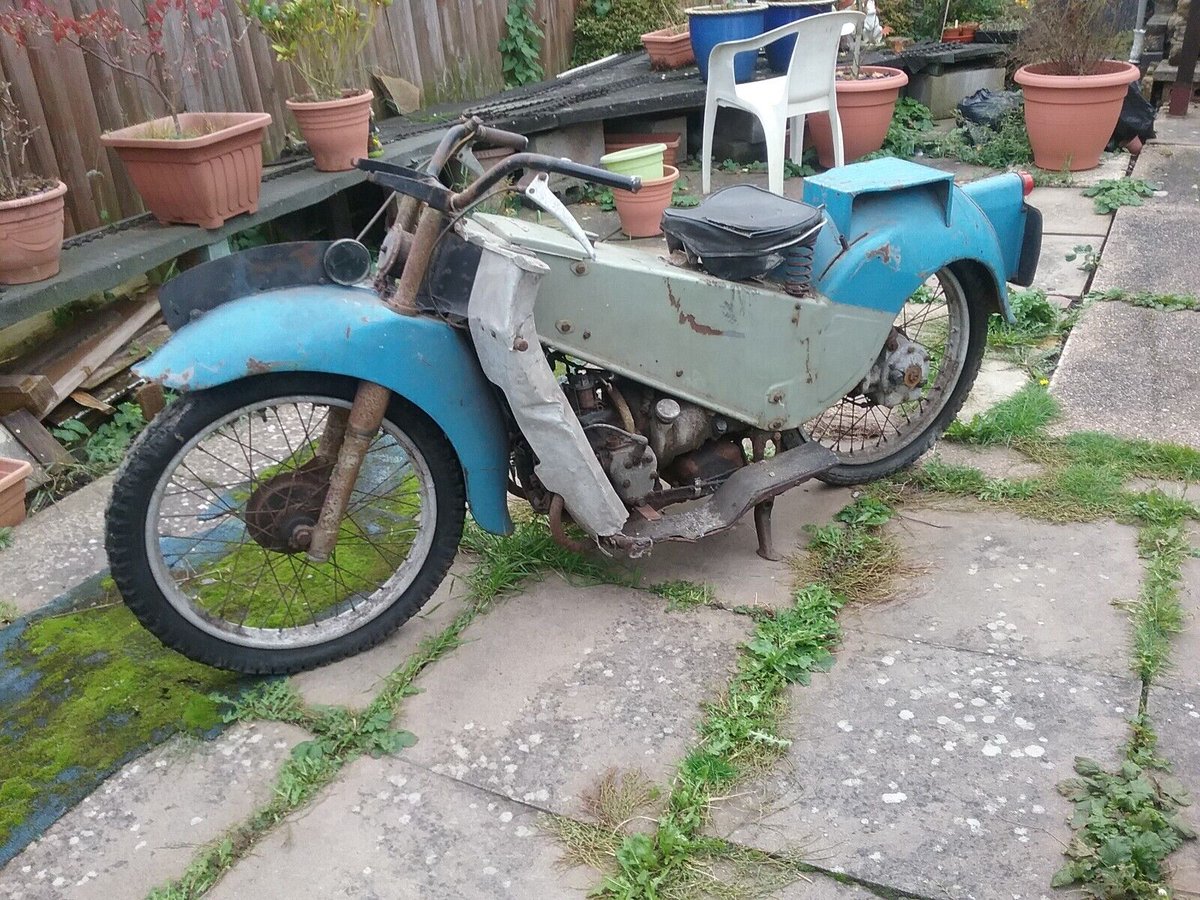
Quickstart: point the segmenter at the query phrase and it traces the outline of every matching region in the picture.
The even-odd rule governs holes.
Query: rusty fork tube
[[[374,382],[362,381],[358,387],[353,404],[348,413],[344,435],[330,479],[329,485],[307,554],[311,562],[322,563],[328,560],[335,546],[340,525],[359,474],[368,446],[382,424],[391,396],[390,390]],[[403,315],[416,315],[416,296],[426,274],[434,247],[445,225],[445,216],[427,206],[421,214],[404,269],[393,301],[389,301],[389,306]],[[323,434],[320,449],[331,450]]]

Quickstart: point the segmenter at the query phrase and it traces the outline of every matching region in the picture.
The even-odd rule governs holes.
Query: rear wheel
[[[317,565],[308,559],[296,537],[314,525],[326,492],[332,461],[318,456],[320,438],[332,411],[350,409],[355,381],[305,373],[261,376],[184,397],[153,423],[137,441],[117,478],[107,517],[107,546],[114,579],[134,615],[166,644],[198,662],[249,673],[286,673],[320,665],[373,646],[420,609],[442,580],[460,542],[465,508],[463,481],[456,455],[443,434],[427,416],[401,398],[394,398],[382,426],[371,441],[329,561]]]
[[[986,341],[989,311],[982,295],[985,287],[972,272],[946,267],[939,270],[910,297],[894,322],[894,328],[929,351],[930,367],[921,396],[893,407],[879,406],[860,394],[848,395],[802,428],[804,435],[836,452],[841,463],[817,477],[829,484],[848,485],[869,482],[904,468],[920,457],[947,428],[963,404],[978,374]]]

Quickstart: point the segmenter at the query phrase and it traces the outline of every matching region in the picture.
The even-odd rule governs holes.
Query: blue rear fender
[[[492,388],[482,372],[466,335],[433,318],[400,316],[384,306],[373,292],[361,288],[314,285],[264,292],[221,305],[179,330],[164,347],[137,367],[138,374],[180,391],[202,390],[267,372],[318,372],[380,383],[420,408],[440,427],[454,448],[463,471],[471,513],[480,526],[490,532],[508,534],[513,528],[507,505],[509,450],[507,421]]]
[[[1000,175],[960,188],[954,184],[952,174],[901,160],[883,159],[837,168],[805,180],[804,201],[823,206],[834,227],[824,229],[815,248],[813,273],[819,291],[837,302],[898,314],[907,298],[936,271],[948,266],[980,276],[988,295],[968,297],[973,302],[982,302],[1011,321],[1006,282],[1018,267],[1024,230],[1023,191],[1019,174]]]

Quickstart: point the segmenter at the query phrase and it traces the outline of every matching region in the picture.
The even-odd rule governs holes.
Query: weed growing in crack
[[[1091,292],[1084,297],[1085,301],[1095,300],[1112,302],[1119,301],[1137,307],[1163,311],[1192,311],[1200,309],[1200,298],[1193,295],[1145,292],[1131,292],[1120,289],[1111,289],[1101,292]]]
[[[685,580],[676,580],[659,583],[651,586],[650,591],[668,601],[668,610],[673,611],[694,608],[700,606],[712,605],[715,600],[715,594],[711,585],[698,583]]]

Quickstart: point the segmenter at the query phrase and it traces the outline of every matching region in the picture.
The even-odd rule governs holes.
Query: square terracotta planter
[[[31,463],[22,460],[0,457],[0,527],[8,527],[18,525],[25,519],[26,513],[25,507],[26,479],[32,470]]]
[[[178,120],[185,133],[199,132],[199,136],[176,139],[161,136],[173,132],[172,120],[166,117],[104,134],[100,141],[116,151],[149,211],[163,224],[192,224],[214,229],[240,213],[258,211],[262,173],[262,141],[272,117],[266,113],[181,113]]]
[[[642,42],[650,58],[651,67],[655,69],[675,69],[695,63],[695,58],[691,43],[689,28],[685,25],[676,25],[641,35]]]

